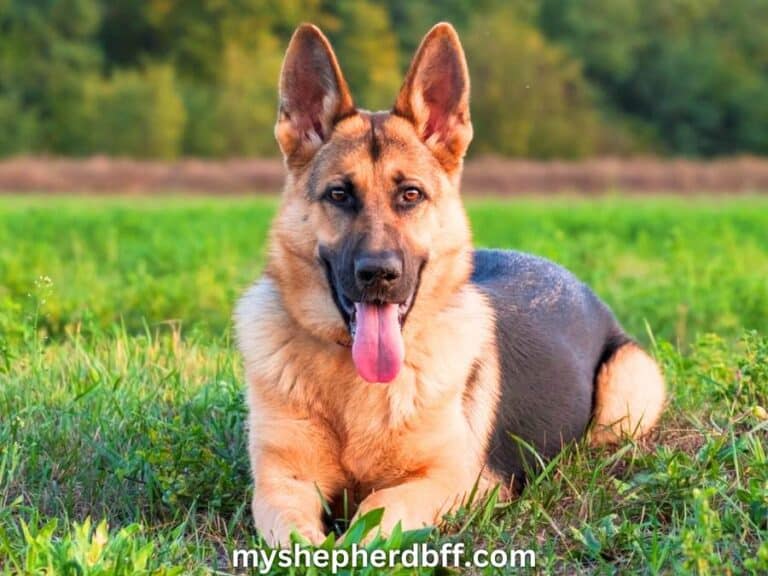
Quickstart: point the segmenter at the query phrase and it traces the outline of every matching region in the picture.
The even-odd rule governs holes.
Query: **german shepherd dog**
[[[374,113],[356,108],[329,42],[315,25],[302,25],[294,32],[282,66],[276,138],[284,156],[287,176],[281,204],[270,231],[268,261],[261,279],[243,295],[235,313],[238,344],[244,360],[249,408],[249,453],[255,487],[252,508],[257,530],[273,545],[285,545],[294,529],[313,543],[325,539],[324,502],[337,503],[345,497],[358,515],[384,507],[381,529],[386,533],[400,521],[404,530],[435,524],[473,490],[517,486],[530,468],[528,444],[544,459],[553,457],[568,442],[588,434],[594,444],[645,434],[659,418],[666,389],[658,365],[626,335],[606,305],[568,271],[544,259],[518,252],[474,249],[459,190],[463,157],[473,135],[469,107],[469,80],[464,54],[455,30],[446,23],[436,25],[423,39],[391,111]]]

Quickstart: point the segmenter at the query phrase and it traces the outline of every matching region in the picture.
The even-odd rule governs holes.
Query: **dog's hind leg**
[[[665,383],[658,364],[649,355],[633,342],[627,342],[616,349],[613,353],[598,369],[595,384],[595,396],[593,422],[591,433],[591,441],[593,445],[614,443],[625,437],[639,438],[648,432],[658,420],[665,402]]]

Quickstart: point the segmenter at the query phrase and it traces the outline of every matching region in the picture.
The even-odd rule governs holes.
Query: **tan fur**
[[[648,432],[656,423],[663,409],[665,398],[665,386],[662,374],[656,362],[645,352],[636,345],[631,343],[621,346],[601,368],[596,379],[594,424],[591,433],[591,443],[596,444],[615,443],[625,437],[639,438]]]

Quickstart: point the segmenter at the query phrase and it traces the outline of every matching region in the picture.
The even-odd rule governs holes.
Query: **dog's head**
[[[360,376],[370,382],[389,382],[397,376],[407,354],[407,347],[468,278],[471,267],[470,232],[458,192],[462,160],[473,134],[469,114],[469,80],[464,56],[457,34],[449,24],[438,24],[424,38],[391,111],[374,113],[356,109],[332,48],[319,29],[309,24],[298,27],[289,45],[281,73],[279,116],[275,131],[288,172],[282,205],[273,228],[268,272],[276,281],[288,311],[301,326],[320,338],[351,346],[354,363]]]

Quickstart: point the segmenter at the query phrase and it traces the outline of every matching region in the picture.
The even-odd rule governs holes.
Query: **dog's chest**
[[[340,458],[340,463],[351,483],[366,492],[398,483],[413,473],[413,461],[404,454],[395,435],[388,434],[372,440],[360,437],[351,438],[342,447]]]
[[[387,395],[380,390],[375,393],[355,400],[344,412],[343,429],[339,430],[340,446],[339,462],[350,480],[360,486],[370,489],[379,489],[399,483],[408,478],[419,476],[435,462],[452,442],[465,442],[466,424],[462,416],[460,394],[446,396],[437,404],[428,407],[418,406],[418,397],[396,397],[391,389]],[[410,390],[416,390],[417,386],[410,386]]]

